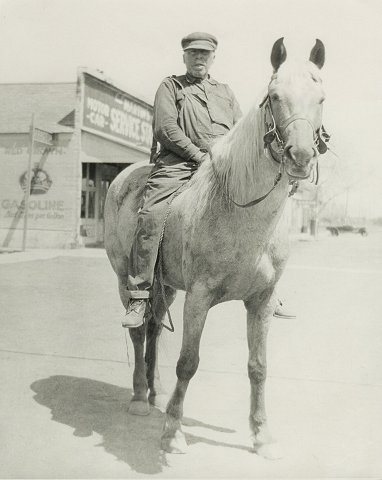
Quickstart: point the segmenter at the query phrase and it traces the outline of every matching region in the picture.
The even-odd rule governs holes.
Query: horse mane
[[[197,200],[199,211],[204,211],[219,192],[222,202],[227,203],[229,197],[240,203],[248,202],[248,191],[257,194],[261,169],[260,161],[263,151],[263,128],[262,110],[255,104],[236,124],[228,133],[217,141],[211,148],[212,161],[208,160],[202,164],[198,171],[191,180],[190,185]]]

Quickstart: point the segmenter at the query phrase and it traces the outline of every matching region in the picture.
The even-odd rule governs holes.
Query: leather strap
[[[270,194],[276,187],[282,178],[282,174],[281,170],[282,162],[280,162],[280,170],[275,178],[274,183],[271,189],[264,195],[245,204],[241,204],[232,199],[227,193],[223,191],[224,196],[230,200],[234,205],[240,208],[248,208],[256,205],[260,203],[267,198]],[[213,171],[216,178],[219,183],[219,179],[215,163],[213,159],[212,153],[209,148],[209,153]]]

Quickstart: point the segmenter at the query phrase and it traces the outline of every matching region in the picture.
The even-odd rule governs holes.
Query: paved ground
[[[241,304],[235,301],[211,309],[202,342],[200,369],[191,384],[186,398],[184,427],[190,447],[188,455],[172,456],[161,453],[158,442],[164,415],[154,408],[148,417],[130,417],[125,411],[131,395],[132,367],[128,362],[124,334],[119,325],[121,311],[114,277],[103,250],[35,251],[0,254],[0,303],[1,307],[0,376],[3,387],[0,397],[0,478],[257,478],[382,477],[382,360],[382,331],[380,305],[382,274],[382,234],[373,233],[365,238],[350,234],[339,238],[321,237],[316,241],[295,241],[288,268],[279,287],[282,296],[298,314],[297,320],[274,319],[269,338],[269,376],[267,384],[267,404],[272,430],[284,449],[284,459],[272,462],[261,459],[251,451],[247,423],[249,404],[249,385],[246,374],[245,314]],[[160,362],[163,380],[170,392],[175,382],[174,366],[180,347],[182,294],[171,309],[177,321],[175,334],[163,333]],[[128,352],[132,356],[131,344],[128,339]]]

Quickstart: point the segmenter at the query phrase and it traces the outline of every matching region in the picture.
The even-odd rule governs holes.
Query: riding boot
[[[131,299],[127,309],[126,314],[122,321],[122,327],[127,328],[136,328],[141,326],[144,322],[144,317],[147,305],[147,299]]]
[[[150,294],[148,290],[130,290],[129,295],[130,299],[126,311],[126,313],[122,320],[122,326],[125,328],[135,328],[139,327],[144,324],[144,319],[147,305]]]

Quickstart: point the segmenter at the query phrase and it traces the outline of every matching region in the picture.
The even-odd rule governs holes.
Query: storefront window
[[[81,208],[81,218],[95,218],[95,208],[96,186],[96,165],[92,163],[82,163],[82,185]]]
[[[106,197],[107,192],[110,185],[110,182],[111,181],[102,179],[101,182],[101,189],[99,199],[100,204],[99,207],[100,214],[100,218],[104,218],[104,208]]]

